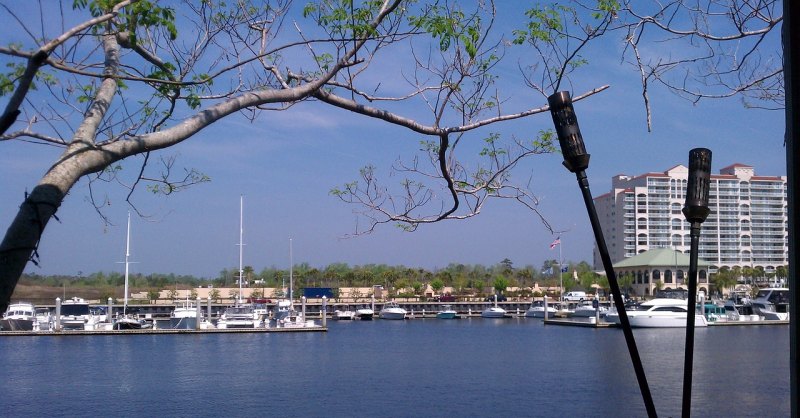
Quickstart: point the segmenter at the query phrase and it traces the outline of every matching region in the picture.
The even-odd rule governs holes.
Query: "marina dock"
[[[63,336],[110,335],[142,335],[165,334],[207,334],[212,333],[217,334],[232,333],[236,334],[247,333],[286,333],[327,332],[328,327],[304,327],[300,328],[245,328],[223,329],[203,329],[199,330],[189,329],[150,329],[128,330],[79,330],[57,331],[6,331],[0,332],[0,336],[44,336],[59,337]]]
[[[598,328],[618,328],[619,325],[607,322],[602,320],[598,322],[585,320],[585,318],[578,319],[574,318],[553,318],[543,320],[544,325],[555,325],[581,327]],[[791,322],[788,320],[759,320],[755,321],[716,321],[708,323],[708,327],[727,326],[750,326],[773,325],[787,325]]]

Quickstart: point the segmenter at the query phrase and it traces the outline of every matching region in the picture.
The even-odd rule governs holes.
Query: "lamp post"
[[[569,171],[575,173],[580,187],[590,220],[596,242],[609,283],[619,316],[620,322],[646,409],[649,417],[657,417],[655,408],[627,314],[623,303],[619,286],[611,261],[591,194],[587,177],[585,171],[588,167],[590,155],[586,151],[569,92],[563,91],[555,93],[548,98],[551,113],[564,159],[563,164]]]
[[[685,347],[682,411],[682,417],[686,418],[690,417],[693,356],[694,334],[699,242],[701,230],[701,225],[707,217],[710,211],[708,206],[709,200],[711,157],[711,151],[704,148],[691,149],[689,156],[689,172],[685,204],[682,211],[685,217],[690,224],[690,255],[688,293],[687,319]]]

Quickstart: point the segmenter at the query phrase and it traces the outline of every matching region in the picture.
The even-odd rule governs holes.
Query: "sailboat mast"
[[[238,302],[241,303],[242,299],[242,292],[243,270],[243,195],[240,195],[240,213],[239,244],[239,285]]]
[[[130,246],[130,225],[131,223],[130,212],[128,212],[127,224],[126,241],[125,266],[124,298],[123,314],[125,314],[127,309],[129,288],[129,268]]]
[[[293,301],[293,263],[292,244],[292,240],[290,237],[289,242],[290,263],[289,270],[289,277],[290,281],[289,290],[289,296],[290,302]]]
[[[562,310],[563,308],[563,297],[564,293],[563,284],[563,275],[562,268],[563,261],[562,250],[562,246],[560,238],[559,239],[559,244],[558,242],[559,252],[559,275],[561,291],[561,296]]]

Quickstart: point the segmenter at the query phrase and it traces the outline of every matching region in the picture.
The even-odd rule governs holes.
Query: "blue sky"
[[[406,130],[314,103],[303,103],[286,112],[265,114],[253,123],[241,117],[229,118],[206,129],[193,138],[159,155],[178,155],[178,166],[193,167],[209,175],[212,181],[166,197],[139,191],[135,202],[150,218],[133,217],[131,250],[132,272],[185,274],[213,278],[223,269],[238,266],[239,196],[244,195],[244,264],[259,269],[270,266],[289,267],[289,241],[292,237],[294,262],[320,267],[330,263],[403,265],[433,269],[453,263],[493,265],[508,257],[516,266],[539,265],[546,259],[559,257],[547,247],[556,238],[523,206],[509,202],[491,201],[477,218],[423,226],[411,234],[387,224],[370,235],[343,239],[357,224],[352,208],[329,195],[329,189],[356,179],[359,169],[368,163],[377,166],[383,179],[398,182],[398,178],[388,178],[388,167],[398,158],[410,159],[418,149],[420,137]],[[594,69],[576,78],[575,94],[606,83],[612,88],[575,106],[591,162],[587,172],[594,196],[609,192],[611,175],[663,171],[677,164],[686,164],[690,148],[707,147],[713,151],[713,172],[733,163],[751,164],[760,175],[785,175],[784,116],[782,111],[746,110],[737,99],[699,102],[696,106],[655,86],[651,92],[654,116],[652,133],[647,132],[637,74],[620,61],[610,42],[589,57]],[[106,227],[89,202],[86,180],[74,187],[57,214],[61,222],[50,221],[39,248],[40,266],[28,265],[27,272],[43,274],[86,274],[97,271],[123,271],[127,207],[123,188],[103,187],[112,204],[106,212],[114,225]],[[540,211],[555,228],[569,231],[561,235],[564,261],[592,261],[593,237],[575,177],[562,166],[560,154],[533,157],[515,169],[515,179],[521,184],[533,177],[532,188],[540,199]],[[15,215],[26,190],[31,190],[60,150],[11,141],[0,143],[0,225],[4,229]],[[512,60],[501,72],[501,87],[519,92],[512,101],[534,107],[546,104],[545,98],[525,91]],[[548,113],[505,124],[501,130],[505,135],[530,136],[553,125]]]

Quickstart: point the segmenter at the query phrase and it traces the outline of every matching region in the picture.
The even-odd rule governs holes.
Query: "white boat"
[[[768,320],[789,320],[788,306],[789,300],[789,288],[765,288],[758,291],[757,295],[751,302],[754,313],[763,317]]]
[[[318,328],[322,327],[313,320],[306,320],[300,315],[293,313],[293,314],[283,319],[278,325],[279,328],[288,328],[292,329],[297,328]]]
[[[33,331],[35,322],[35,310],[33,304],[26,302],[17,302],[9,305],[7,311],[5,312],[0,320],[0,329],[4,331]]]
[[[604,306],[598,306],[598,308],[594,308],[591,301],[587,301],[582,303],[575,307],[572,313],[572,317],[588,317],[595,318],[599,312],[599,317],[603,317],[607,314],[608,308]]]
[[[374,311],[371,306],[364,305],[355,310],[355,315],[358,319],[365,320],[372,320],[374,316]]]
[[[457,312],[451,305],[442,305],[439,311],[437,312],[436,317],[438,319],[454,319],[458,317]]]
[[[686,327],[688,308],[688,301],[684,299],[661,298],[657,298],[642,303],[637,310],[632,310],[626,311],[631,327],[654,328],[681,327]],[[695,327],[703,327],[707,326],[707,320],[703,315],[697,314],[693,308],[691,313],[695,314]],[[620,324],[619,314],[615,311],[609,311],[606,316],[606,321],[611,323]]]
[[[497,304],[497,295],[495,295],[494,300],[494,305],[488,308],[481,312],[481,317],[486,318],[506,318],[506,309],[500,308]]]
[[[760,309],[760,315],[764,317],[765,320],[778,320],[785,321],[789,319],[789,312],[779,312],[773,311],[774,307],[767,305]]]
[[[333,319],[338,320],[353,320],[356,315],[355,311],[351,310],[349,306],[345,306],[334,311]]]
[[[556,307],[552,303],[548,305],[546,310],[545,305],[543,301],[533,301],[530,307],[526,311],[524,316],[531,318],[545,318],[545,312],[547,312],[547,318],[552,318],[556,315],[557,311]]]
[[[44,307],[35,308],[34,329],[36,331],[51,331],[53,326],[53,316],[49,308]]]
[[[264,324],[252,304],[245,304],[226,308],[219,320],[217,324],[217,329],[263,328]]]
[[[318,328],[322,326],[314,321],[315,320],[305,319],[303,313],[295,311],[290,300],[280,300],[276,306],[273,319],[274,319],[276,328]]]
[[[481,317],[486,318],[503,318],[507,315],[505,309],[498,307],[492,306],[481,312]]]
[[[381,319],[394,320],[402,320],[406,318],[407,311],[394,301],[390,301],[385,303],[380,312],[379,316]]]
[[[63,301],[61,305],[60,321],[62,329],[67,330],[94,330],[98,328],[100,323],[105,321],[105,316],[96,314],[90,309],[89,304],[83,298],[73,297],[74,298]]]
[[[197,329],[198,320],[199,321],[203,322],[203,316],[201,311],[199,318],[198,315],[198,308],[187,298],[185,301],[178,304],[170,314],[170,329]]]

